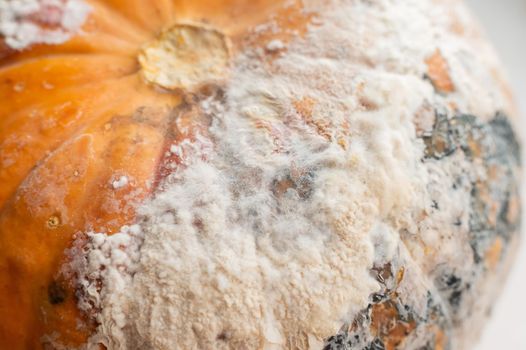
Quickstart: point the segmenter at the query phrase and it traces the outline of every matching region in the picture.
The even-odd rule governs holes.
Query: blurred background
[[[508,77],[515,92],[515,96],[520,109],[523,127],[520,131],[524,139],[526,135],[526,0],[466,0],[479,19],[484,28],[487,35],[493,43],[504,65],[507,69]],[[523,238],[522,245],[518,258],[506,284],[500,298],[496,304],[489,322],[484,330],[480,343],[474,350],[509,350],[526,350],[526,231],[524,227],[526,220],[523,220]],[[523,187],[522,191],[524,199],[526,192]],[[525,141],[522,146],[526,146]]]

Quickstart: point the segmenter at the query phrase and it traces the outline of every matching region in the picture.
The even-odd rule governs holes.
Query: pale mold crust
[[[194,95],[196,112],[211,119],[208,135],[199,135],[189,144],[171,147],[171,152],[185,153],[186,159],[167,179],[155,197],[138,207],[139,219],[116,235],[89,232],[87,247],[72,249],[69,270],[78,274],[79,307],[93,317],[99,326],[86,347],[95,350],[100,343],[111,349],[331,349],[462,349],[472,344],[496,293],[491,287],[506,264],[486,265],[484,257],[497,239],[513,245],[517,223],[510,210],[518,176],[517,146],[513,132],[513,104],[499,87],[502,78],[497,60],[461,2],[424,0],[304,1],[305,10],[316,15],[304,36],[286,42],[272,41],[230,52],[227,38],[217,30],[198,25],[176,24],[143,49],[139,57],[145,81],[167,89],[193,90],[208,83],[208,91]],[[384,323],[383,314],[395,317]],[[278,52],[270,60],[266,52]]]
[[[82,0],[4,0],[0,2],[0,35],[4,40],[8,47],[17,50],[22,50],[36,44],[60,44],[67,41],[80,30],[87,18],[91,8]]]

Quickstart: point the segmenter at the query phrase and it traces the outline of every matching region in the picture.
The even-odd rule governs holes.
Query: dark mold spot
[[[49,284],[48,289],[48,296],[49,302],[53,305],[55,305],[60,304],[64,302],[67,296],[66,290],[62,283],[61,283],[57,281],[53,281]]]
[[[221,332],[221,333],[217,335],[216,339],[220,341],[225,341],[226,343],[230,337],[229,333],[226,331],[225,331]]]
[[[435,281],[435,285],[442,296],[447,302],[450,307],[450,310],[454,317],[459,311],[462,303],[462,297],[464,292],[470,289],[471,284],[466,282],[460,277],[453,272],[450,268],[446,267],[446,271],[437,277]]]
[[[458,277],[454,275],[451,275],[446,278],[446,284],[449,288],[453,288],[455,289],[459,287],[460,287],[461,281],[462,280]]]
[[[326,339],[325,344],[323,350],[336,350],[351,349],[351,346],[355,345],[352,342],[348,337],[347,333],[340,333],[338,334],[330,337]]]
[[[450,305],[455,308],[458,308],[460,305],[462,298],[462,291],[458,290],[455,290],[450,296],[448,300]]]
[[[364,349],[367,350],[385,350],[385,348],[384,344],[381,339],[377,338],[376,338]]]
[[[454,274],[450,274],[446,273],[439,277],[439,278],[436,282],[437,287],[441,290],[449,290],[453,289],[454,290],[460,288],[462,283],[462,279]]]

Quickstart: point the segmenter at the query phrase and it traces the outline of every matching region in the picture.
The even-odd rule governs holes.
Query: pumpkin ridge
[[[23,66],[23,65],[50,59],[57,58],[81,58],[87,57],[108,58],[123,57],[119,54],[105,53],[94,53],[82,52],[78,53],[72,52],[59,52],[42,57],[36,56],[28,57],[24,59],[20,60],[8,61],[4,63],[0,59],[0,79],[2,74],[10,74],[6,70],[12,69]],[[123,56],[127,59],[129,57]]]
[[[106,45],[105,49],[100,48],[96,51],[103,52],[112,53],[118,55],[129,56],[134,57],[136,53],[137,49],[137,45],[129,42],[128,40],[117,37],[107,33],[96,33],[103,38],[96,39],[92,38],[91,39],[89,34],[84,34],[86,35],[81,38],[87,42],[91,43],[98,40],[102,40],[102,43]],[[114,44],[120,44],[120,47],[115,47]]]
[[[55,99],[56,103],[54,105],[66,103],[70,101],[70,100],[65,99],[66,95],[77,93],[81,92],[87,88],[93,88],[98,85],[102,88],[110,89],[109,84],[116,83],[124,79],[133,79],[137,72],[131,72],[122,76],[100,81],[89,82],[78,86],[73,86],[57,90],[57,94],[45,96],[50,99]],[[15,122],[21,115],[28,114],[33,109],[47,105],[50,105],[48,101],[46,104],[39,103],[38,100],[34,103],[28,102],[24,108],[19,108],[15,113],[11,113],[3,119],[2,124],[4,128],[11,125],[11,121]],[[81,95],[88,105],[92,99]]]
[[[85,33],[81,36],[77,36],[64,44],[52,46],[40,45],[34,45],[31,50],[21,51],[15,51],[9,52],[2,58],[0,58],[0,67],[9,65],[29,59],[37,59],[51,56],[57,54],[91,54],[98,53],[135,58],[136,54],[138,50],[138,46],[131,43],[123,39],[104,33],[95,33]]]
[[[79,92],[94,85],[105,83],[124,78],[137,74],[138,70],[137,62],[131,58],[105,54],[90,55],[86,54],[59,54],[40,59],[36,58],[30,58],[16,64],[0,67],[0,93],[12,100],[10,104],[0,105],[0,115],[3,119],[0,123],[0,129],[4,128],[15,118],[13,114],[23,111],[29,111],[40,101],[57,96]],[[73,61],[73,64],[64,68],[66,61]],[[42,79],[38,79],[32,72],[38,72]]]
[[[156,6],[158,0],[145,1],[139,0],[133,0],[125,1],[126,4],[115,3],[115,1],[91,0],[88,2],[102,4],[106,7],[111,8],[115,12],[126,18],[144,31],[150,33],[155,32],[161,28],[157,23],[162,22],[166,22],[167,19],[161,17],[161,20],[157,17],[146,19],[143,11],[139,11],[135,8],[139,7],[148,8],[155,8],[158,15],[163,16],[162,9]],[[123,9],[133,9],[136,11],[130,11],[128,12],[116,9],[116,7]],[[131,13],[139,16],[131,16]],[[170,3],[173,0],[169,0]]]
[[[126,16],[121,12],[109,5],[105,1],[97,0],[92,0],[89,2],[91,6],[95,7],[95,15],[93,19],[96,21],[104,21],[103,23],[107,25],[112,27],[107,29],[117,30],[121,31],[120,35],[121,34],[129,34],[125,30],[114,25],[109,21],[105,18],[111,16],[113,20],[115,18],[119,19],[124,24],[128,26],[126,27],[135,31],[134,35],[137,40],[146,40],[150,36],[149,31],[142,27],[131,19]],[[88,22],[90,19],[88,17]],[[121,37],[124,39],[126,37]],[[131,39],[131,35],[129,38]]]
[[[128,109],[127,94],[121,94],[122,98],[117,101],[112,101],[111,105],[105,98],[106,92],[102,91],[99,96],[102,104],[103,102],[104,110],[98,109],[96,114],[90,113],[85,113],[86,119],[78,120],[75,123],[81,126],[77,129],[73,130],[71,128],[62,130],[63,140],[47,150],[48,153],[60,147],[60,145],[68,140],[68,136],[73,137],[94,127],[94,125],[103,124],[112,119],[116,115],[120,113],[116,110]],[[163,100],[162,94],[158,97],[153,91],[151,94],[142,97],[142,103],[134,102],[136,106],[153,104],[155,101],[159,102]],[[10,167],[8,168],[0,169],[0,179],[4,178],[10,181],[6,183],[12,182],[16,173],[20,173],[21,170],[17,170]],[[4,205],[14,193],[5,191],[9,186],[5,185],[0,192],[0,213]],[[126,79],[122,85],[131,85],[134,81],[139,79],[133,74],[119,79],[115,79],[115,82]],[[15,120],[22,115],[27,114],[27,111],[34,107],[34,105],[9,116]],[[21,179],[18,184],[22,183],[27,176],[30,169],[27,169],[23,174],[16,177]],[[17,164],[29,164],[19,158],[24,156],[19,154]],[[43,157],[33,157],[33,161],[37,163],[42,161]],[[30,153],[25,153],[27,157],[34,156],[34,152]],[[88,105],[94,103],[92,99],[89,101],[85,100]],[[108,83],[106,91],[112,89]],[[79,111],[87,107],[78,107]],[[131,83],[126,84],[126,80],[131,80]],[[44,137],[49,140],[52,136]],[[10,194],[3,195],[4,191]],[[13,134],[13,130],[7,133]],[[144,89],[149,89],[146,85]],[[45,150],[41,150],[43,153]]]

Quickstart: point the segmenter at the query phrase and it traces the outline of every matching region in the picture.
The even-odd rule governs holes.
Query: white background
[[[502,61],[507,69],[509,79],[514,89],[521,113],[523,127],[521,131],[523,138],[526,134],[526,76],[526,0],[466,0],[478,17],[497,50]],[[518,258],[502,294],[493,311],[492,317],[484,330],[479,346],[474,346],[474,350],[526,350],[526,229],[526,220],[523,219],[523,238]],[[523,142],[523,154],[526,153],[526,142]],[[524,187],[522,193],[526,192]]]

